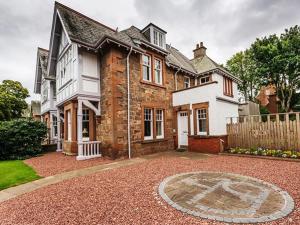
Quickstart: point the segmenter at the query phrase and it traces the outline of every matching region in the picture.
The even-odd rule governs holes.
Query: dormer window
[[[141,31],[145,36],[150,43],[164,49],[166,48],[166,33],[168,33],[159,27],[151,23],[150,23]]]

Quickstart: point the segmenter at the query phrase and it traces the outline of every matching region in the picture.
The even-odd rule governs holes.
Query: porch
[[[87,98],[77,97],[77,98],[61,106],[57,106],[57,118],[61,118],[57,122],[57,132],[58,130],[57,139],[57,151],[61,151],[67,155],[76,155],[76,160],[82,160],[96,158],[102,156],[101,151],[101,141],[96,140],[96,122],[100,115],[100,104],[98,99],[94,98]]]

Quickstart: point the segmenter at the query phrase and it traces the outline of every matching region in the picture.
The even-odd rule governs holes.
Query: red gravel
[[[53,175],[73,170],[89,167],[112,162],[114,161],[106,158],[98,158],[87,160],[82,160],[80,161],[76,160],[76,156],[67,156],[62,153],[58,152],[50,152],[52,153],[47,153],[42,156],[32,158],[25,160],[25,163],[34,168],[35,170],[39,175],[44,177]]]
[[[157,194],[157,187],[164,178],[174,174],[183,172],[205,170],[230,172],[255,177],[270,182],[288,191],[295,201],[295,210],[287,217],[267,224],[300,224],[300,181],[299,177],[300,169],[300,163],[292,162],[223,156],[210,157],[203,160],[193,160],[163,156],[156,159],[152,159],[145,162],[113,170],[109,170],[86,176],[64,181],[32,192],[0,204],[0,224],[222,224],[222,223],[193,217],[180,212],[165,203]]]

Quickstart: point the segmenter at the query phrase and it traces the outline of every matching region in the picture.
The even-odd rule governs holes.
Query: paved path
[[[142,158],[135,158],[130,160],[126,160],[95,166],[82,169],[70,171],[55,175],[46,177],[44,178],[27,183],[14,187],[13,187],[0,191],[0,203],[2,202],[18,196],[35,190],[40,188],[66,180],[76,177],[84,176],[87,175],[103,171],[127,166],[143,162],[147,160],[148,159]]]

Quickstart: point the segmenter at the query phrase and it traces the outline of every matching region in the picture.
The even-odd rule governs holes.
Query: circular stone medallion
[[[289,194],[276,186],[261,180],[236,174],[213,172],[193,172],[178,174],[167,178],[159,185],[159,193],[164,200],[173,207],[183,212],[196,216],[204,218],[227,222],[242,223],[255,223],[275,220],[283,217],[289,214],[294,209],[294,203]]]

